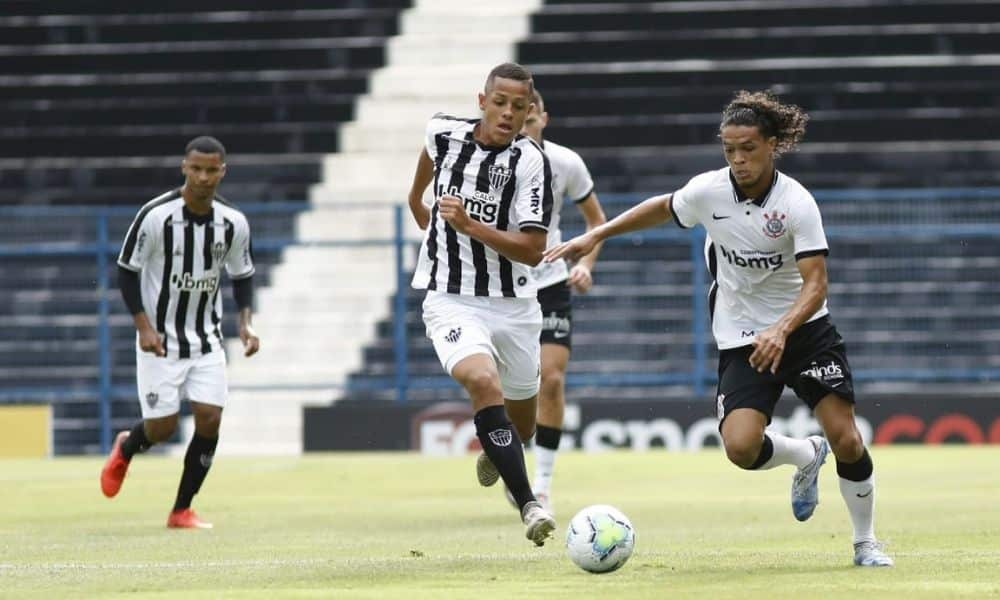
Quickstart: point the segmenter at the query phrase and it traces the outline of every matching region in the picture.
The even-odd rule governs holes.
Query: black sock
[[[120,448],[123,456],[126,460],[131,460],[135,454],[144,452],[154,444],[147,439],[144,427],[144,421],[139,421],[130,431],[128,436],[122,443]]]
[[[839,476],[844,479],[857,482],[866,480],[873,474],[873,463],[866,447],[863,454],[859,460],[854,463],[844,463],[838,460],[836,464],[836,469]]]
[[[769,436],[765,432],[760,452],[754,463],[747,468],[747,470],[753,470],[758,469],[766,463],[772,458],[774,450],[773,446],[773,442]]]
[[[536,429],[535,442],[538,446],[552,450],[558,450],[561,439],[562,429],[550,427],[544,425],[538,424]]]
[[[218,441],[218,438],[211,439],[203,437],[195,433],[188,447],[184,461],[184,468],[177,495],[174,510],[189,508],[193,498],[198,492],[210,468]]]
[[[498,471],[520,509],[528,502],[535,500],[527,476],[522,445],[518,433],[509,419],[502,404],[484,408],[476,413],[474,419],[477,435],[486,454]]]

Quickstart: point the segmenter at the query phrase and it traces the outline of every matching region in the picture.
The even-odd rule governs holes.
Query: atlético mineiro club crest
[[[493,165],[489,167],[489,179],[491,188],[495,191],[501,191],[510,179],[511,175],[511,171],[507,166],[501,165]]]
[[[786,232],[785,223],[786,215],[775,211],[769,214],[765,212],[763,215],[765,219],[765,224],[763,228],[764,233],[769,237],[777,239]]]

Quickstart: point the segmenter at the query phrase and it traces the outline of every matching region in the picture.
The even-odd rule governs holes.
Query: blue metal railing
[[[120,248],[110,240],[110,219],[132,217],[136,210],[131,207],[52,207],[14,206],[0,208],[0,218],[93,218],[94,242],[33,242],[25,244],[0,243],[0,257],[93,256],[96,272],[96,292],[98,385],[91,387],[0,387],[0,401],[58,401],[97,397],[101,448],[106,451],[111,443],[111,400],[129,398],[136,392],[132,386],[112,385],[112,344],[110,326],[112,288],[109,278],[110,259]],[[408,370],[408,336],[406,324],[406,301],[410,275],[404,261],[406,247],[419,241],[405,238],[406,207],[399,205],[380,205],[393,210],[394,236],[384,239],[301,241],[290,238],[258,238],[253,244],[258,251],[278,251],[291,246],[336,247],[391,246],[395,249],[396,290],[393,302],[393,375],[341,384],[335,382],[306,385],[249,386],[234,382],[233,389],[302,389],[394,390],[397,402],[405,402],[411,389],[436,389],[456,386],[449,376],[412,377]],[[693,369],[685,373],[619,373],[569,374],[567,386],[644,386],[689,385],[697,396],[703,396],[716,377],[707,360],[710,335],[704,319],[694,317],[691,322]],[[953,238],[1000,237],[1000,223],[939,223],[827,226],[828,237],[845,239],[932,236]],[[1000,198],[1000,188],[971,189],[953,188],[938,190],[853,190],[817,192],[817,200],[864,201],[874,197],[890,200],[906,199],[916,202],[961,198]],[[977,382],[1000,380],[1000,368],[941,369],[890,369],[858,370],[854,376],[860,381],[883,380]],[[608,240],[612,244],[636,244],[648,241],[687,241],[694,265],[701,265],[705,233],[703,229],[682,230],[665,227]],[[694,315],[707,315],[707,280],[704,268],[691,268],[691,302]],[[311,207],[303,202],[247,204],[241,207],[248,215],[273,214],[293,214]],[[610,206],[630,204],[643,198],[635,194],[620,195],[604,194],[601,201]],[[358,204],[355,208],[377,208]],[[338,204],[339,209],[352,207]]]

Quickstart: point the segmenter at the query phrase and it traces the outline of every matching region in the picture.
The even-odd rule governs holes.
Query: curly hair
[[[793,104],[782,104],[776,95],[769,90],[753,92],[741,90],[735,94],[732,100],[723,110],[720,129],[730,125],[756,126],[765,139],[773,136],[777,138],[777,145],[775,149],[775,155],[794,150],[799,141],[804,137],[808,115],[799,107]]]

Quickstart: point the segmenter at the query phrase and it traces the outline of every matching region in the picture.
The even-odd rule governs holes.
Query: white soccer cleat
[[[854,544],[854,564],[858,566],[877,567],[890,567],[894,566],[894,560],[884,552],[882,544],[872,541],[863,541]]]
[[[540,546],[544,545],[545,541],[551,537],[556,527],[555,519],[536,501],[530,501],[521,510],[522,520],[526,527],[526,538],[534,542],[536,546]]]
[[[494,485],[500,479],[500,474],[493,463],[484,452],[481,452],[477,458],[476,465],[477,478],[481,486],[488,487]]]
[[[821,467],[825,462],[829,449],[829,443],[822,436],[811,436],[807,439],[815,446],[815,456],[812,462],[802,468],[798,469],[794,475],[791,490],[791,501],[793,513],[796,519],[800,521],[806,521],[811,517],[818,503],[818,475]]]

